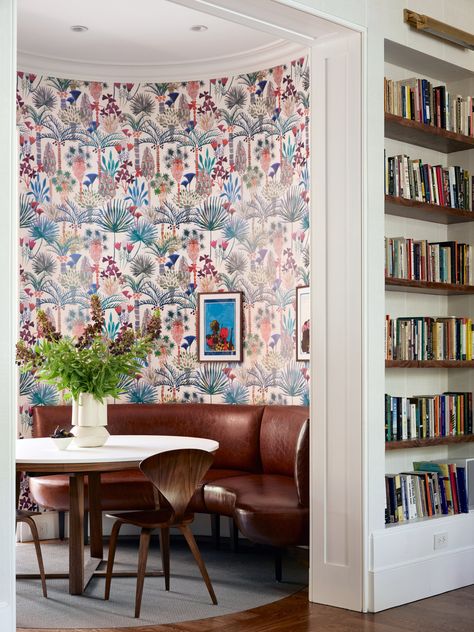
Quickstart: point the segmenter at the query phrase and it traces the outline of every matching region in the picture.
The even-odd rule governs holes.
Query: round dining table
[[[16,446],[17,492],[19,494],[19,476],[22,471],[31,476],[62,474],[69,474],[69,571],[68,575],[56,574],[46,574],[46,578],[69,577],[69,593],[73,595],[82,594],[91,577],[100,574],[96,571],[103,559],[103,543],[100,480],[101,473],[129,469],[138,469],[140,462],[151,455],[170,450],[189,448],[215,452],[219,446],[217,441],[203,438],[176,436],[142,435],[111,435],[104,446],[93,448],[84,448],[74,447],[74,440],[66,450],[57,450],[51,438],[40,438],[18,439]],[[90,528],[90,559],[85,566],[84,559],[84,476],[88,476],[88,489]]]

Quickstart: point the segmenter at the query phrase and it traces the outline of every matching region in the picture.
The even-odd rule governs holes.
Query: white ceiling
[[[179,76],[186,72],[193,74],[198,66],[204,75],[207,67],[217,68],[219,64],[230,73],[236,66],[249,66],[254,69],[279,54],[290,55],[301,51],[301,44],[289,43],[277,35],[255,29],[164,0],[62,0],[18,0],[18,66],[23,69],[79,78],[127,79],[126,75],[141,78],[151,75],[155,78],[169,79],[168,72],[177,80],[192,76]],[[73,33],[69,27],[80,24],[90,28],[86,33]],[[192,32],[189,27],[202,23],[209,28],[204,32]]]

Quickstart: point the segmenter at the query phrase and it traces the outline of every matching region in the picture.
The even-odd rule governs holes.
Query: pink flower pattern
[[[123,401],[142,403],[166,401],[245,403],[308,403],[308,366],[295,360],[295,287],[309,284],[309,94],[307,58],[302,58],[277,67],[231,77],[183,83],[121,84],[59,79],[19,72],[17,82],[17,118],[19,130],[20,288],[19,317],[21,338],[33,345],[37,337],[36,312],[42,307],[65,334],[79,335],[87,323],[89,296],[98,292],[106,313],[107,335],[114,337],[120,324],[142,329],[155,306],[161,307],[166,325],[159,344],[138,378],[124,383]],[[240,364],[214,364],[212,373],[197,362],[196,311],[198,291],[242,291],[244,296],[244,361]],[[60,403],[63,395],[51,387],[36,382],[33,375],[22,375],[18,433],[29,435],[31,406]]]

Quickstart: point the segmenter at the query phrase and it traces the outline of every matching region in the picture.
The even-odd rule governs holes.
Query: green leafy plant
[[[58,332],[43,311],[39,310],[37,315],[39,340],[33,347],[29,347],[22,339],[16,344],[16,360],[22,371],[33,373],[38,380],[55,386],[60,390],[66,389],[69,393],[65,396],[77,399],[80,393],[91,393],[97,401],[101,401],[107,396],[118,397],[120,393],[120,384],[125,376],[134,376],[141,368],[141,363],[153,349],[161,331],[161,319],[160,310],[155,310],[143,335],[135,332],[131,328],[123,324],[114,340],[109,338],[99,297],[94,294],[91,298],[91,323],[86,326],[82,335],[78,338],[63,336]]]

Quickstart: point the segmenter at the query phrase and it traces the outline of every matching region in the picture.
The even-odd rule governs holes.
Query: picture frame
[[[310,361],[310,286],[298,286],[296,289],[296,361]]]
[[[243,292],[203,292],[198,294],[197,327],[198,358],[199,362],[241,362],[243,358]]]

